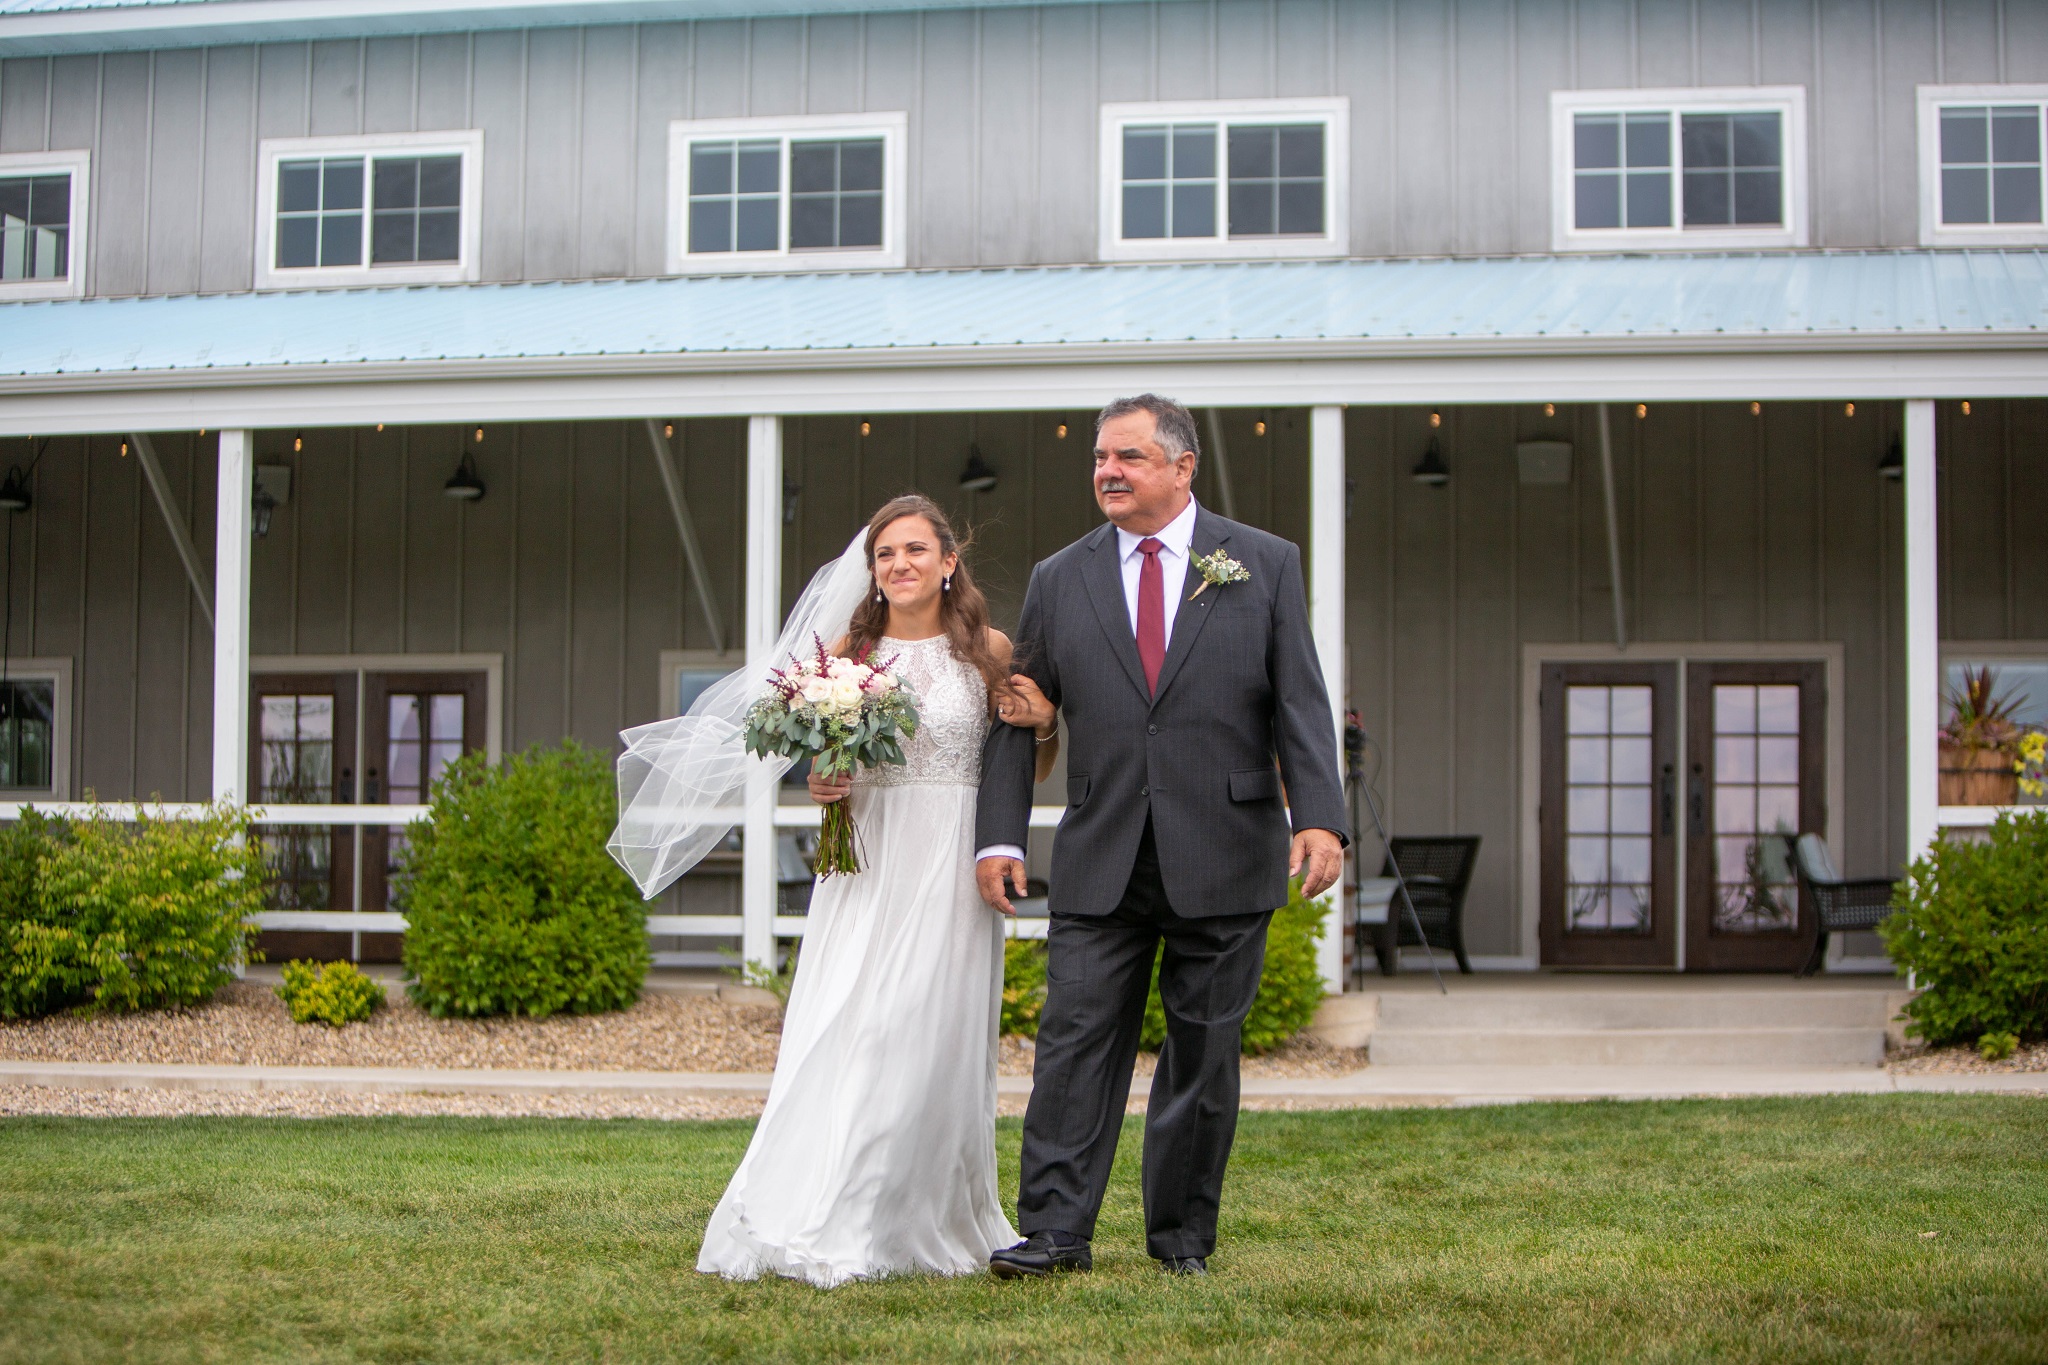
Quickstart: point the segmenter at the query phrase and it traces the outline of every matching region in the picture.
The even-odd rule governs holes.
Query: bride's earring
[[[875,601],[879,603],[884,601],[884,594],[879,584],[877,584],[875,596]]]
[[[951,577],[949,575],[942,580],[942,591],[946,592],[950,592],[950,585]]]

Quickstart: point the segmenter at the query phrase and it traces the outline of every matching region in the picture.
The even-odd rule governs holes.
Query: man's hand
[[[980,860],[976,866],[976,879],[980,895],[989,906],[1005,915],[1014,917],[1016,912],[1006,892],[1012,890],[1021,899],[1027,892],[1026,864],[1017,859],[1001,856],[991,856]]]
[[[1343,863],[1343,848],[1338,836],[1332,831],[1311,827],[1298,832],[1293,836],[1289,869],[1290,878],[1303,874],[1303,895],[1313,899],[1335,883],[1341,874]]]

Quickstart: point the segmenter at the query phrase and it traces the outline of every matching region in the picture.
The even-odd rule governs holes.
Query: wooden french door
[[[426,804],[434,781],[460,756],[486,748],[486,677],[478,672],[390,673],[364,674],[364,763],[362,800],[366,804]],[[401,909],[394,901],[393,880],[398,871],[406,837],[401,826],[365,826],[364,830],[363,875],[365,909]]]
[[[1687,970],[1793,971],[1804,961],[1814,934],[1813,907],[1803,905],[1781,836],[1825,832],[1825,674],[1819,662],[1691,663],[1687,673],[1687,929]]]
[[[1548,664],[1543,671],[1540,701],[1541,757],[1539,946],[1544,965],[1654,968],[1675,966],[1678,937],[1677,852],[1678,673],[1675,663],[1615,663]]]
[[[249,789],[254,803],[345,804],[355,800],[358,680],[355,672],[264,674],[251,677]],[[348,826],[266,826],[259,833],[270,868],[269,904],[279,910],[346,911],[355,908],[355,830]],[[348,934],[271,930],[258,943],[270,960],[347,955]]]

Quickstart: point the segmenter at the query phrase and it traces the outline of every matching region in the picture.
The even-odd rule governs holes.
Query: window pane
[[[1606,734],[1609,730],[1609,688],[1597,686],[1573,686],[1567,688],[1567,729],[1569,734]]]
[[[460,743],[464,727],[465,697],[458,693],[434,694],[431,700],[429,718],[431,740]]]
[[[1568,740],[1567,753],[1567,768],[1568,780],[1573,783],[1605,783],[1608,779],[1608,741],[1603,738],[1575,738]]]
[[[1741,784],[1716,786],[1714,824],[1716,831],[1723,834],[1746,833],[1755,830],[1755,788]]]
[[[1581,884],[1604,882],[1607,878],[1607,839],[1600,837],[1570,838],[1568,842],[1568,860],[1570,881]]]
[[[1756,826],[1759,831],[1799,833],[1799,790],[1797,786],[1766,786],[1757,788],[1757,803]]]
[[[1173,155],[1173,175],[1174,179],[1214,178],[1216,171],[1216,134],[1213,126],[1177,127],[1172,133]]]
[[[790,243],[792,250],[835,247],[834,202],[832,196],[793,197],[790,206]]]
[[[1304,234],[1319,235],[1324,232],[1324,185],[1321,180],[1305,182],[1283,182],[1279,185],[1278,230],[1280,234]]]
[[[325,210],[363,208],[363,163],[361,159],[326,160],[323,170],[322,206]]]
[[[1232,181],[1228,191],[1229,232],[1231,236],[1274,235],[1276,218],[1275,186],[1272,181],[1257,181],[1242,183]]]
[[[1213,181],[1194,184],[1175,184],[1172,191],[1172,236],[1177,237],[1211,237],[1216,235],[1215,212],[1215,189]]]
[[[1620,164],[1620,119],[1618,115],[1582,115],[1575,116],[1574,131],[1575,166],[1580,169],[1601,168],[1618,168]]]
[[[1166,236],[1166,187],[1162,185],[1127,185],[1123,191],[1123,213],[1122,234],[1125,239],[1162,238]]]
[[[1620,175],[1602,174],[1581,174],[1576,177],[1574,211],[1574,225],[1580,229],[1608,229],[1621,227]]]
[[[1648,784],[1651,774],[1651,744],[1648,738],[1632,738],[1617,737],[1611,741],[1610,758],[1610,780],[1619,783]]]
[[[1611,689],[1611,732],[1618,735],[1649,735],[1652,730],[1652,689],[1647,686],[1618,686]]]
[[[753,141],[738,144],[738,189],[740,193],[773,193],[780,191],[780,143],[773,141]]]
[[[461,201],[461,159],[458,155],[423,158],[418,161],[419,179],[418,203],[423,207],[459,208]]]
[[[1234,127],[1229,130],[1229,176],[1234,180],[1271,178],[1277,173],[1277,129],[1266,127]]]
[[[420,164],[417,158],[381,158],[375,162],[373,174],[373,207],[380,210],[413,208],[418,204],[418,184]]]
[[[1781,177],[1777,171],[1749,170],[1736,172],[1733,177],[1734,185],[1733,222],[1739,225],[1780,225],[1783,221]]]
[[[361,213],[325,214],[321,220],[321,239],[320,266],[361,265],[363,223]]]
[[[1651,840],[1644,837],[1617,837],[1610,840],[1609,857],[1609,879],[1621,883],[1648,883],[1651,873]]]
[[[843,195],[840,201],[838,245],[842,247],[880,247],[883,243],[883,201],[880,193]],[[842,175],[846,165],[842,160]]]
[[[1782,164],[1780,148],[1780,115],[1776,113],[1753,113],[1732,116],[1732,164],[1737,167],[1766,168],[1780,168]]]
[[[1990,222],[1990,188],[1989,171],[1982,168],[1945,168],[1942,172],[1942,219],[1945,224],[1981,224]]]
[[[1627,116],[1625,148],[1628,168],[1667,167],[1670,163],[1670,116],[1662,113],[1648,114],[1631,114]]]
[[[1324,129],[1320,124],[1310,125],[1282,126],[1278,131],[1278,173],[1281,177],[1322,179],[1325,175],[1324,154]]]
[[[423,211],[418,218],[416,259],[423,262],[434,261],[457,261],[460,256],[460,212],[457,208]]]
[[[1632,173],[1627,176],[1627,226],[1632,227],[1671,227],[1671,189],[1669,172],[1659,173]]]
[[[281,219],[278,225],[275,268],[293,268],[312,267],[318,264],[319,218],[312,216]]]
[[[1128,127],[1124,130],[1123,149],[1123,179],[1128,180],[1162,180],[1166,178],[1167,129],[1161,127]]]
[[[1756,731],[1762,734],[1797,734],[1799,730],[1799,688],[1795,685],[1761,685],[1756,690]]]
[[[53,785],[51,742],[55,695],[54,683],[41,680],[10,681],[0,688],[0,788],[46,790]]]
[[[774,198],[761,199],[743,199],[738,202],[736,236],[736,248],[741,251],[773,251],[779,246],[779,200]]]
[[[377,264],[406,263],[415,260],[415,235],[416,215],[408,211],[401,210],[394,212],[380,212],[373,215],[372,234],[372,262]]]
[[[792,142],[791,147],[790,181],[792,193],[829,192],[838,188],[838,144],[829,142]]]
[[[1796,736],[1774,736],[1759,739],[1757,749],[1757,780],[1769,783],[1797,783],[1799,779],[1799,764],[1800,742]]]
[[[1651,833],[1651,805],[1650,788],[1646,786],[1627,786],[1612,788],[1612,804],[1611,827],[1616,833],[1647,834]]]
[[[731,143],[697,143],[692,146],[690,178],[690,191],[692,195],[728,194],[732,192],[733,168],[733,149]]]
[[[1608,826],[1609,815],[1608,802],[1608,788],[1601,786],[1576,786],[1570,788],[1568,794],[1567,828],[1569,833],[1578,834],[1606,833]]]
[[[396,694],[388,698],[387,725],[390,739],[395,743],[401,741],[416,741],[422,739],[420,697],[415,694]],[[392,772],[393,779],[398,780],[398,771],[394,765]]]
[[[1988,110],[1982,107],[1946,108],[1942,111],[1940,135],[1941,158],[1944,163],[1982,163],[1987,160],[1989,151]]]
[[[1724,115],[1685,115],[1681,121],[1681,153],[1683,166],[1688,169],[1723,168],[1730,165],[1732,152],[1730,118]],[[1632,154],[1631,164],[1656,164],[1648,161],[1637,161]],[[1631,153],[1635,152],[1635,142],[1632,136]]]
[[[318,210],[320,195],[320,163],[316,161],[286,161],[279,164],[278,195],[278,207],[281,212]]]
[[[1719,783],[1749,783],[1756,780],[1756,742],[1753,738],[1718,736],[1715,741],[1715,761],[1714,778]]]
[[[689,251],[694,252],[727,252],[732,249],[731,230],[731,201],[723,199],[693,201],[690,206],[689,221]]]
[[[2041,170],[2036,167],[2001,167],[1992,171],[1993,183],[1994,221],[2001,223],[2037,223],[2041,221]]]
[[[1686,226],[1726,225],[1731,222],[1730,177],[1723,171],[1689,171],[1684,175],[1683,190],[1684,197],[1683,220]]]
[[[879,191],[883,190],[884,143],[879,138],[847,141],[840,144],[839,184],[842,192],[857,191]]]
[[[1714,727],[1717,733],[1728,734],[1735,733],[1746,734],[1756,732],[1757,688],[1748,684],[1722,684],[1716,686],[1714,697]]]
[[[2033,163],[2040,159],[2039,130],[2040,117],[2036,107],[2001,107],[1992,111],[1990,132],[1991,160],[2000,163]]]

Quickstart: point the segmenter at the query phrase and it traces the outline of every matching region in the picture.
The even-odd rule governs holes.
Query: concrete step
[[[1854,1028],[1882,1029],[1904,1000],[1903,993],[1880,990],[1791,991],[1787,990],[1669,991],[1594,990],[1577,992],[1543,991],[1493,991],[1446,995],[1389,992],[1380,997],[1377,1023],[1380,1030],[1443,1029],[1514,1031],[1629,1029],[1634,1030]]]
[[[1370,1038],[1369,1055],[1373,1066],[1571,1065],[1803,1067],[1876,1066],[1884,1058],[1885,1038],[1883,1027],[1612,1027],[1424,1028],[1391,1026],[1384,1016]]]

